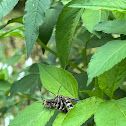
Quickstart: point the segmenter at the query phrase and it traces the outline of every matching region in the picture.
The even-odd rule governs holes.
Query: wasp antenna
[[[39,103],[43,103],[41,102],[36,102]]]
[[[50,108],[50,112],[49,115],[51,113],[51,109]]]
[[[42,97],[41,95],[41,99],[44,100]]]
[[[61,87],[60,85],[57,95],[58,95],[61,88]]]

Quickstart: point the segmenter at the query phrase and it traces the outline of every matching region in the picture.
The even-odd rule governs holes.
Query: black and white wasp
[[[51,109],[52,108],[58,109],[59,110],[65,113],[66,113],[73,108],[73,106],[72,102],[76,103],[80,101],[81,100],[73,98],[62,96],[64,95],[55,95],[57,96],[53,99],[47,100],[43,100],[43,103],[42,104]],[[59,89],[60,91],[61,86]],[[58,92],[59,94],[59,91]]]
[[[43,101],[43,105],[44,105],[49,108],[52,109],[50,108],[54,108],[60,110],[65,113],[66,113],[73,108],[73,106],[72,102],[77,102],[81,101],[78,99],[67,97],[66,97],[62,95],[56,95],[56,98],[55,99],[45,100]]]

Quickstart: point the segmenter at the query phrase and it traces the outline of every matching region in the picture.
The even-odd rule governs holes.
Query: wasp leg
[[[50,104],[49,107],[50,111],[49,115],[51,112],[51,108],[52,108]]]

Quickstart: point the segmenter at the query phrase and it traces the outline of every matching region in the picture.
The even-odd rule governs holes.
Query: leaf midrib
[[[98,75],[96,74],[100,71],[101,71],[102,68],[106,62],[112,58],[112,56],[119,52],[119,50],[120,50],[126,46],[126,42],[125,45],[124,45],[114,52],[111,56],[107,58],[103,65],[97,70],[99,71],[96,71],[94,75],[97,75],[98,77],[99,73]],[[117,64],[117,63],[116,62],[116,64]],[[102,74],[102,73],[101,72],[101,74]]]
[[[120,105],[119,105],[117,101],[114,101],[116,105],[117,105],[124,117],[126,120],[126,115],[123,111],[123,110]]]

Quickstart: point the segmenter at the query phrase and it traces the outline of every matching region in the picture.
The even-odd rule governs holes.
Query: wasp
[[[72,102],[77,102],[81,100],[73,98],[62,96],[64,95],[56,95],[56,98],[48,100],[44,100],[43,102],[43,106],[44,105],[49,108],[51,108],[49,109],[53,108],[57,109],[63,112],[64,113],[66,113],[73,108],[73,106]]]

